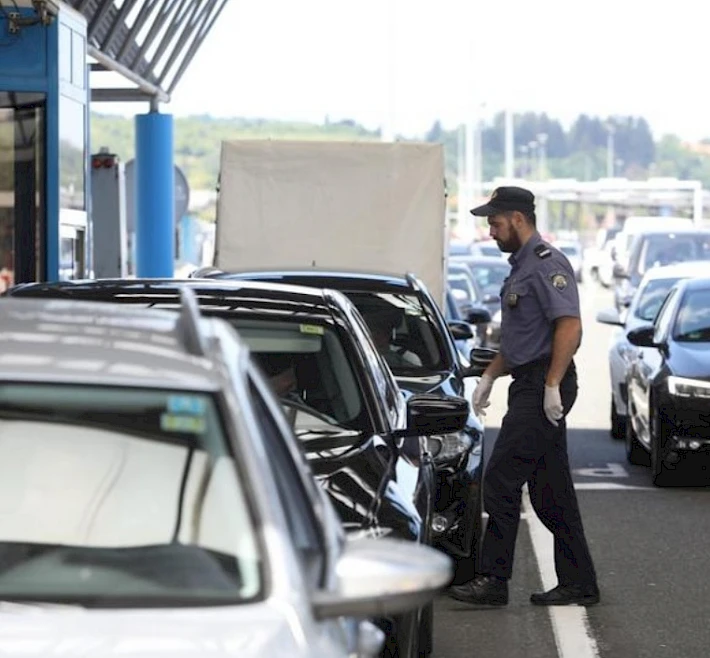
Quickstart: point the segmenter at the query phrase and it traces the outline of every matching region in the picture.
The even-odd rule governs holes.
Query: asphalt
[[[598,574],[602,598],[601,604],[586,609],[589,630],[596,646],[594,655],[609,658],[707,658],[710,654],[710,486],[710,466],[700,463],[682,487],[662,489],[653,486],[648,468],[627,464],[623,445],[609,436],[609,409],[610,395],[607,352],[613,329],[595,322],[596,311],[611,304],[611,294],[590,282],[581,289],[584,325],[583,345],[576,358],[581,392],[567,422],[570,460],[586,532]],[[541,589],[541,580],[531,540],[528,520],[521,523],[516,552],[510,604],[506,608],[477,609],[441,596],[435,604],[434,658],[577,658],[573,652],[558,650],[548,609],[529,605],[529,593]],[[496,382],[487,418],[486,439],[489,453],[503,413],[508,380]]]

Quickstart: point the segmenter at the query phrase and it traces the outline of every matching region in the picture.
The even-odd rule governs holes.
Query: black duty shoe
[[[596,586],[566,585],[558,585],[558,586],[544,593],[533,593],[530,598],[531,603],[537,605],[593,605],[599,603],[600,597],[599,591]]]
[[[508,604],[508,585],[506,580],[502,580],[494,576],[480,575],[465,584],[450,587],[448,592],[451,597],[457,600],[472,604],[498,606],[503,606]]]

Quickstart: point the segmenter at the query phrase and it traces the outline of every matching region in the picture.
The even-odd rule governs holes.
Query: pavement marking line
[[[661,491],[661,489],[654,487],[648,487],[632,485],[626,485],[615,482],[575,482],[574,485],[575,490],[586,490],[609,491],[634,490],[653,491]]]
[[[573,605],[575,606],[548,606],[549,613],[559,658],[600,658],[597,644],[592,634],[585,606]],[[544,590],[551,589],[558,584],[554,564],[554,541],[552,535],[537,517],[532,507],[526,484],[523,491],[522,508],[527,517],[533,547]]]

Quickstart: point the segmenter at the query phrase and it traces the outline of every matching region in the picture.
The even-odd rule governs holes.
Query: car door
[[[660,349],[653,347],[639,347],[636,352],[632,368],[629,394],[633,396],[633,400],[637,423],[637,434],[646,443],[650,443],[650,401],[651,383],[655,374],[661,367],[663,359]],[[660,343],[667,337],[676,304],[677,289],[672,289],[666,298],[654,324],[654,343]]]
[[[389,452],[389,458],[395,481],[405,500],[410,501],[423,521],[423,528],[428,534],[429,522],[432,511],[432,503],[434,480],[433,464],[427,449],[424,437],[403,439],[396,441],[392,438],[393,430],[406,428],[406,403],[402,392],[384,359],[380,356],[371,340],[369,331],[362,317],[353,309],[346,309],[347,314],[366,368],[370,373],[379,407],[382,411],[383,433]],[[421,537],[420,541],[427,541],[427,537]]]

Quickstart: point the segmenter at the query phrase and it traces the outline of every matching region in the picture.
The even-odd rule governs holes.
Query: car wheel
[[[427,656],[433,652],[433,639],[434,611],[433,602],[426,606],[422,613],[419,631],[419,641],[418,652],[420,657]]]
[[[611,425],[610,434],[613,439],[620,440],[624,440],[626,436],[627,417],[619,415],[616,408],[614,396],[612,394],[611,401],[610,421]]]
[[[648,453],[639,441],[632,424],[631,418],[628,418],[626,425],[626,433],[625,437],[626,447],[626,453],[627,459],[631,464],[643,466],[648,466],[650,462],[649,454]]]
[[[667,446],[668,436],[668,432],[665,424],[661,422],[659,411],[652,408],[650,424],[651,458],[651,469],[654,486],[663,487],[671,485],[675,479],[675,465],[669,465],[666,460],[668,451]]]

